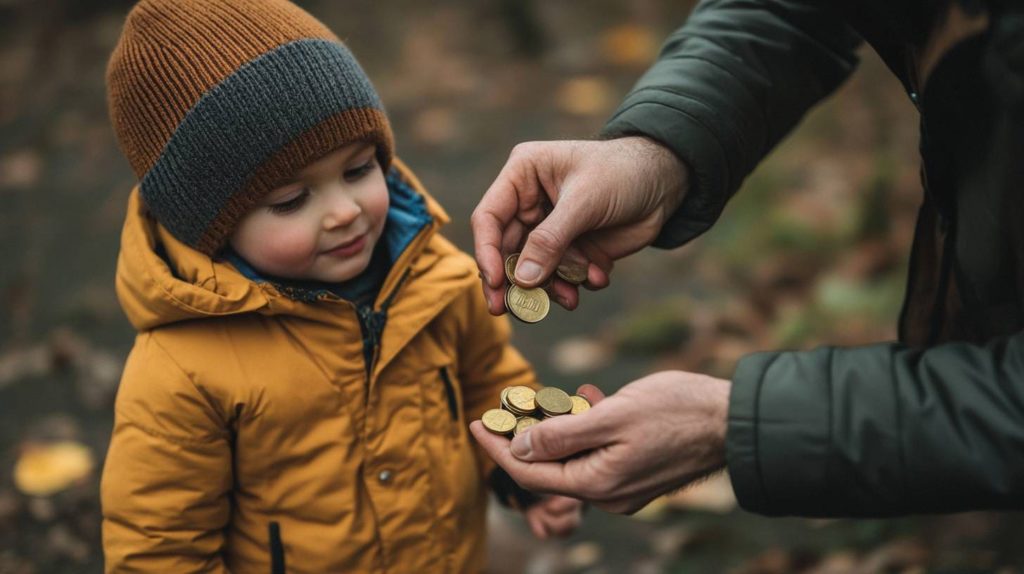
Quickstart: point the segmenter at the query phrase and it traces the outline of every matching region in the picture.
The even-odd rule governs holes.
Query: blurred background
[[[0,574],[101,572],[98,483],[112,421],[112,405],[121,367],[134,335],[120,310],[112,287],[119,232],[133,175],[116,147],[104,105],[104,69],[131,1],[0,0],[0,383]],[[609,392],[655,369],[678,368],[729,378],[737,358],[756,350],[893,340],[914,218],[921,194],[917,177],[916,112],[874,54],[864,51],[859,71],[830,100],[818,107],[749,179],[715,228],[693,244],[671,252],[646,251],[618,264],[610,289],[585,295],[577,312],[556,309],[539,325],[516,324],[515,341],[549,384],[571,390],[589,381]],[[299,2],[344,38],[372,78],[389,110],[401,155],[454,217],[445,234],[468,252],[473,248],[468,216],[517,142],[592,137],[689,11],[692,3],[664,0],[570,2],[563,0],[355,0]],[[1019,515],[984,513],[862,521],[761,518],[738,509],[726,476],[668,496],[628,518],[590,510],[584,527],[569,540],[537,543],[517,516],[496,508],[491,515],[492,573],[814,572],[1021,572],[1024,522]]]

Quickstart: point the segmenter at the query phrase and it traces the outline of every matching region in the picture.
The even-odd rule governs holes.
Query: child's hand
[[[582,518],[583,503],[577,499],[561,496],[548,496],[525,510],[524,515],[531,530],[536,537],[542,540],[552,537],[567,537],[580,525]]]

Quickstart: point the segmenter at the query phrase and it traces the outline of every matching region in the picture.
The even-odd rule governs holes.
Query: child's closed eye
[[[303,188],[298,194],[293,197],[286,200],[269,205],[268,208],[271,213],[279,215],[291,213],[301,208],[308,198],[310,193],[309,188]]]
[[[376,158],[372,156],[366,163],[354,168],[345,170],[342,177],[347,181],[351,182],[360,179],[371,172],[372,169],[376,167]]]

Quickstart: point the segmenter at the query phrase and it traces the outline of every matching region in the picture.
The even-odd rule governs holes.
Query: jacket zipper
[[[363,351],[367,380],[371,377],[379,352],[382,334],[387,321],[387,311],[408,275],[410,270],[407,269],[400,278],[395,287],[382,304],[379,310],[375,310],[371,305],[361,305],[356,309],[363,337]]]
[[[459,418],[457,399],[447,366],[441,366],[439,370],[440,377],[444,385],[447,397],[447,401],[452,422],[457,422]]]

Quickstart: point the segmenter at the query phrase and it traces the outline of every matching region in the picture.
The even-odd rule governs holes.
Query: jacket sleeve
[[[220,555],[224,544],[223,530],[228,523],[230,514],[229,496],[232,483],[231,440],[222,419],[195,385],[191,376],[183,371],[157,344],[154,335],[142,333],[128,359],[116,400],[114,428],[102,476],[103,540],[107,572],[227,572]]]
[[[1024,508],[1024,336],[1024,332],[980,346],[953,342],[921,350],[912,350],[895,343],[847,349],[823,348],[814,351],[753,354],[741,360],[734,376],[727,441],[727,462],[737,496],[743,508],[767,515],[842,516],[881,516],[914,513]]]
[[[486,302],[479,286],[474,284],[469,290],[464,302],[468,308],[460,346],[459,372],[462,389],[465,421],[478,420],[486,410],[499,407],[501,391],[508,386],[522,385],[536,388],[540,386],[530,365],[511,344],[511,329],[508,318],[492,316],[487,309]],[[478,448],[477,453],[482,476],[486,477],[492,489],[500,501],[513,506],[524,507],[532,503],[535,499],[508,477],[482,450]]]
[[[834,90],[856,66],[854,50],[861,40],[827,7],[829,3],[812,0],[702,0],[683,27],[669,37],[657,62],[645,73],[603,129],[602,136],[608,138],[644,134],[666,146],[689,165],[693,176],[683,204],[665,225],[654,246],[674,248],[700,235],[716,221],[726,202],[763,157],[776,145],[814,104]]]

